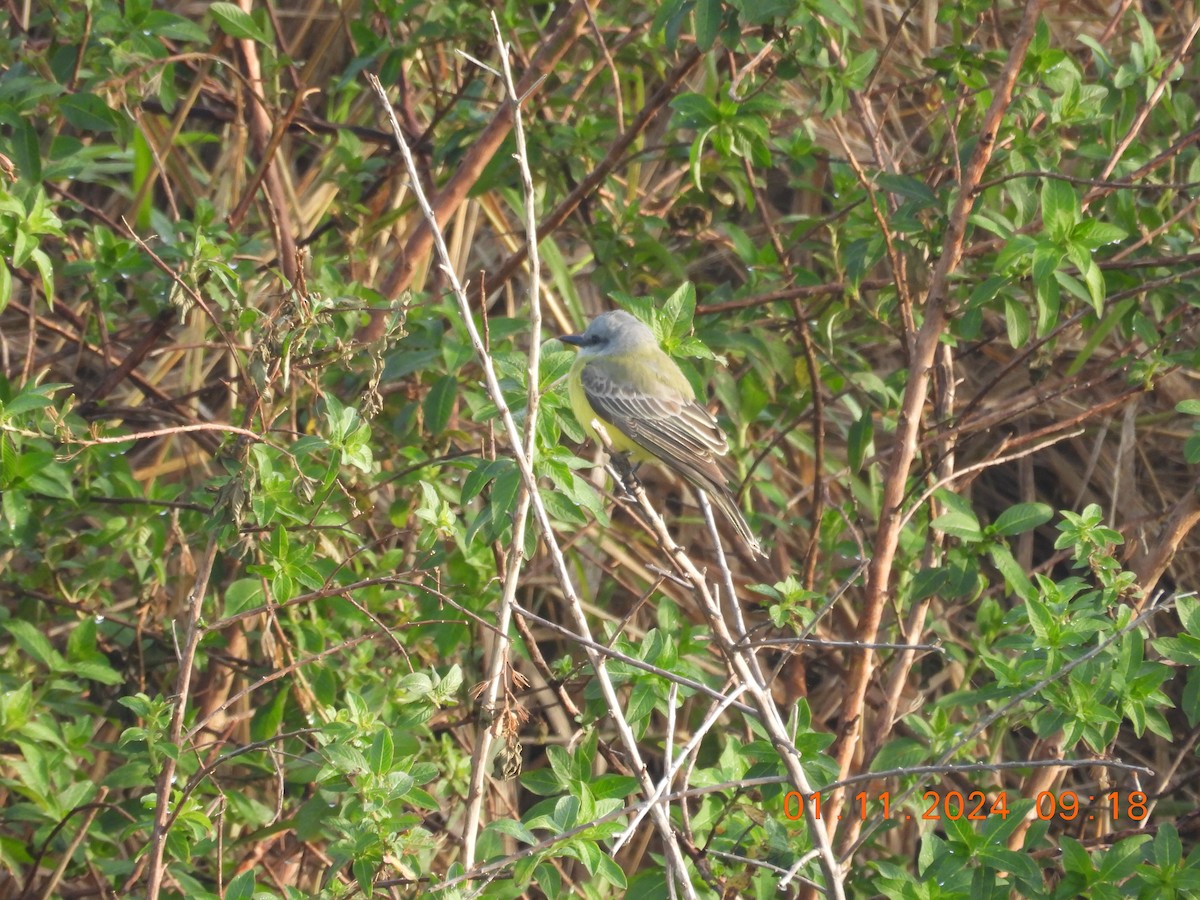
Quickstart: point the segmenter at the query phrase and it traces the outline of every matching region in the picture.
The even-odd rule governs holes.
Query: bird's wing
[[[650,391],[633,387],[620,377],[620,368],[603,359],[590,361],[581,371],[581,380],[587,399],[598,416],[666,462],[689,459],[713,465],[713,455],[724,455],[729,447],[714,417],[692,399],[666,383],[658,383]]]

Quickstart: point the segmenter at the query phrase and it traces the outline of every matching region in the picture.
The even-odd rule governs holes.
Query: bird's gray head
[[[616,310],[601,314],[593,319],[581,335],[567,335],[560,338],[562,342],[577,347],[581,356],[591,356],[607,354],[623,354],[649,346],[658,348],[658,342],[651,330],[631,314],[622,310]]]

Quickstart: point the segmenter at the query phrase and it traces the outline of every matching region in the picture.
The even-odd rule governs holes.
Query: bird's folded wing
[[[581,381],[588,401],[597,415],[657,456],[666,460],[696,458],[696,462],[712,462],[712,456],[726,454],[728,447],[725,437],[713,416],[695,401],[667,388],[656,391],[645,391],[622,382],[606,361],[596,360],[584,367],[581,374]]]

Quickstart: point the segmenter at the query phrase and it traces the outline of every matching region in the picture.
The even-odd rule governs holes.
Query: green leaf
[[[860,91],[864,89],[878,59],[878,52],[873,48],[868,48],[862,52],[852,54],[842,74],[843,79],[847,87],[855,91]],[[927,204],[931,206],[935,204],[931,201]]]
[[[851,424],[847,436],[847,461],[852,472],[861,472],[867,453],[873,445],[874,433],[874,417],[871,410],[866,410]]]
[[[1062,853],[1065,871],[1069,873],[1076,873],[1090,876],[1095,870],[1089,853],[1079,842],[1072,838],[1064,835],[1060,840],[1060,849]]]
[[[1033,596],[1024,598],[1029,623],[1040,647],[1049,647],[1057,644],[1056,636],[1059,630],[1058,625],[1053,615],[1045,603]]]
[[[948,535],[956,537],[969,542],[977,541],[983,538],[983,531],[977,519],[971,513],[966,511],[952,510],[938,517],[931,523],[931,527]]]
[[[763,25],[777,18],[784,19],[791,15],[798,5],[798,0],[731,0],[731,5],[739,11],[742,22],[752,25]]]
[[[1180,620],[1184,628],[1189,634],[1200,637],[1200,600],[1194,596],[1181,596],[1176,599],[1175,607]]]
[[[552,770],[544,769],[537,769],[530,771],[522,772],[519,779],[522,786],[537,796],[550,797],[559,794],[563,789],[563,783]]]
[[[0,314],[4,311],[10,302],[12,295],[12,275],[7,265],[0,265]]]
[[[917,201],[920,208],[931,208],[938,205],[938,197],[925,181],[908,175],[887,173],[878,175],[876,180],[879,186],[884,189],[907,199]]]
[[[494,460],[479,461],[464,479],[460,494],[460,502],[464,504],[468,503],[472,500],[494,479],[504,472],[517,470],[515,461],[507,458],[499,458]]]
[[[74,674],[88,680],[107,685],[116,685],[121,684],[125,681],[125,677],[112,668],[102,656],[98,659],[74,661],[69,664],[70,671]]]
[[[377,733],[366,755],[366,759],[372,773],[378,776],[382,776],[391,772],[393,763],[394,749],[391,732],[384,728]]]
[[[883,746],[872,761],[870,769],[877,772],[923,765],[929,761],[930,755],[928,747],[920,741],[910,738],[898,738],[890,741]]]
[[[26,681],[18,687],[0,693],[0,735],[20,731],[29,719],[33,709],[33,702],[32,681]]]
[[[943,566],[919,570],[913,578],[911,593],[911,598],[915,603],[940,593],[949,581],[951,572]]]
[[[715,104],[708,98],[695,92],[677,95],[669,104],[672,109],[676,111],[680,127],[692,129],[698,129],[711,126],[717,122],[720,118]]]
[[[486,828],[507,836],[523,843],[532,845],[537,843],[537,836],[521,823],[511,819],[498,819],[488,824]]]
[[[56,672],[66,670],[66,663],[62,656],[54,649],[49,640],[38,628],[28,621],[20,620],[11,620],[3,623],[3,627],[7,630],[19,647],[28,655],[52,671]]]
[[[426,427],[429,433],[434,436],[440,436],[445,429],[454,410],[458,389],[458,381],[454,376],[444,375],[436,381],[426,397],[424,408],[425,413]]]
[[[1083,244],[1072,242],[1067,245],[1066,250],[1067,257],[1073,262],[1080,271],[1087,289],[1086,299],[1094,308],[1098,316],[1103,314],[1103,304],[1106,292],[1106,288],[1103,275],[1092,258],[1091,251]]]
[[[1062,273],[1056,271],[1053,278],[1047,282],[1037,283],[1035,295],[1037,313],[1036,330],[1036,336],[1040,339],[1047,337],[1059,323],[1059,314],[1061,306],[1061,296],[1059,288],[1059,284]]]
[[[1183,454],[1185,461],[1189,464],[1195,464],[1200,463],[1200,430],[1192,435],[1185,441]]]
[[[521,481],[521,475],[519,470],[514,464],[511,468],[500,473],[494,480],[491,494],[491,504],[494,518],[498,520],[506,520],[510,518],[515,510],[516,497]]]
[[[1105,246],[1117,243],[1126,238],[1128,234],[1125,229],[1111,223],[1093,219],[1089,219],[1080,223],[1073,231],[1072,240],[1083,245],[1089,250],[1093,251]]]
[[[1079,200],[1072,185],[1065,181],[1050,177],[1043,183],[1041,194],[1043,220],[1050,239],[1055,242],[1065,242],[1072,232],[1080,216]]]
[[[650,34],[662,34],[669,49],[674,49],[679,38],[680,21],[690,9],[691,3],[687,0],[667,0],[658,6],[650,30]]]
[[[253,869],[249,869],[232,878],[223,891],[225,900],[253,900],[256,881]]]
[[[1115,884],[1133,873],[1141,859],[1142,853],[1141,846],[1151,839],[1149,835],[1142,834],[1127,838],[1118,842],[1102,855],[1099,868],[1100,878],[1107,882]]]
[[[70,124],[81,131],[90,132],[114,132],[120,125],[122,120],[111,106],[95,94],[78,93],[63,96],[59,101],[59,109]]]
[[[1030,319],[1026,307],[1014,298],[1005,296],[1004,301],[1004,314],[1006,331],[1010,346],[1016,350],[1028,343],[1030,336]]]
[[[696,0],[696,5],[694,10],[696,39],[696,46],[702,51],[707,52],[713,46],[722,24],[723,12],[721,0]]]
[[[217,24],[225,33],[234,38],[253,40],[263,44],[270,45],[270,39],[251,16],[233,3],[225,2],[212,2],[208,8]]]
[[[1007,547],[1001,544],[994,544],[989,547],[988,552],[993,563],[1002,574],[1006,582],[1017,595],[1027,600],[1031,599],[1036,593],[1033,585],[1024,569],[1019,565]]]
[[[684,282],[663,303],[659,321],[665,325],[664,336],[672,340],[682,338],[692,330],[694,313],[696,306],[696,295],[695,286],[690,282]]]
[[[9,420],[30,411],[50,407],[55,405],[49,395],[72,386],[61,383],[49,383],[40,385],[29,385],[9,401],[0,404],[0,419]]]
[[[552,519],[574,526],[582,526],[586,524],[587,520],[578,504],[565,494],[557,491],[543,491],[542,498],[545,508]]]
[[[265,605],[266,599],[262,579],[240,579],[233,582],[225,591],[223,616],[228,618],[250,609]]]
[[[1200,666],[1200,638],[1189,634],[1182,634],[1175,637],[1157,639],[1152,642],[1155,649],[1166,658],[1178,664],[1188,666]]]
[[[1054,514],[1052,507],[1044,503],[1022,503],[1013,506],[1003,512],[996,520],[991,529],[992,533],[1001,536],[1012,536],[1031,530],[1051,520]]]

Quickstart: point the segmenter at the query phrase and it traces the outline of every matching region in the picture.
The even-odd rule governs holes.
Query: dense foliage
[[[1197,20],[1189,4],[858,4],[848,0],[665,0],[661,4],[377,1],[187,4],[94,0],[11,5],[0,56],[0,897],[605,896],[823,896],[946,898],[1200,895],[1195,745],[1200,733],[1199,399]],[[755,561],[721,524],[726,559],[686,485],[651,464],[621,489],[571,413],[562,381],[574,354],[553,339],[616,305],[648,321],[728,430],[741,505],[769,555]],[[368,76],[380,78],[405,146],[402,152]],[[493,23],[510,49],[510,85]]]

